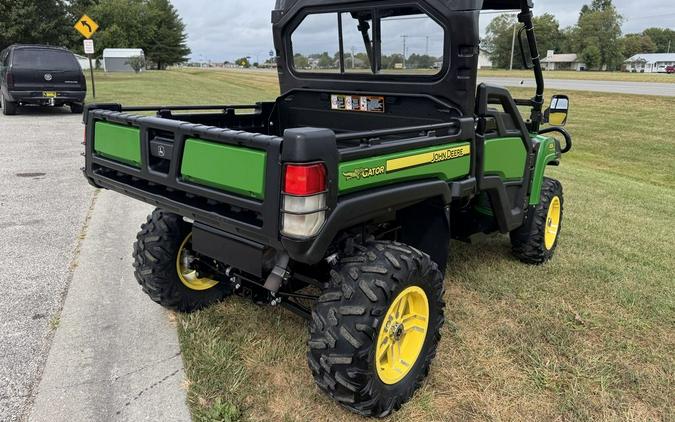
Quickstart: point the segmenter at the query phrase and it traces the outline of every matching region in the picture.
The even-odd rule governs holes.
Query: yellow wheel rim
[[[545,246],[547,250],[551,250],[555,244],[558,235],[561,217],[561,202],[559,196],[552,197],[549,207],[546,221],[545,234]]]
[[[418,358],[423,347],[428,329],[429,315],[429,304],[427,296],[422,288],[413,286],[404,290],[394,299],[385,316],[380,329],[376,344],[375,363],[380,380],[384,383],[390,385],[398,383],[410,372]]]
[[[206,278],[199,278],[197,275],[197,271],[189,267],[189,258],[191,251],[187,245],[191,241],[192,233],[190,233],[182,242],[177,255],[176,264],[177,273],[181,282],[187,287],[192,290],[201,291],[207,290],[215,286],[219,283],[218,281]]]

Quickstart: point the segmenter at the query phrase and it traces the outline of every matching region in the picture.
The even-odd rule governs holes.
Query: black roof
[[[446,0],[448,7],[454,10],[511,10],[520,9],[524,3],[529,7],[533,7],[533,0]],[[371,1],[369,0],[316,0],[309,2],[313,5],[328,5],[344,3],[356,3],[362,1]],[[277,0],[275,10],[287,10],[291,8],[299,2],[307,2],[303,0]]]
[[[35,44],[13,44],[7,47],[8,48],[16,49],[27,48],[36,48],[49,49],[62,50],[69,51],[67,48],[60,46],[43,45]]]

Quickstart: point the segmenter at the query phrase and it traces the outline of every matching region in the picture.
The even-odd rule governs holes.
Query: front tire
[[[383,417],[398,409],[410,399],[428,373],[431,362],[435,356],[441,328],[444,321],[443,276],[438,267],[426,254],[405,245],[393,242],[371,242],[352,257],[344,258],[331,275],[329,287],[323,292],[313,310],[310,331],[308,362],[318,387],[348,409],[364,416]]]
[[[190,245],[192,233],[192,225],[184,221],[181,216],[156,209],[142,226],[134,246],[133,258],[134,256],[135,277],[145,293],[155,302],[166,308],[181,312],[192,312],[206,307],[223,299],[232,292],[224,283],[206,278],[200,278],[197,271],[191,271],[185,263],[191,250]]]
[[[540,265],[550,260],[553,256],[558,244],[559,236],[562,225],[564,200],[562,183],[554,179],[545,178],[542,186],[540,203],[529,208],[525,223],[519,228],[512,232],[510,236],[514,255],[525,264]]]

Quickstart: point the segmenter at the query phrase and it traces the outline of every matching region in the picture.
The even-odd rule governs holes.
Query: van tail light
[[[322,162],[312,164],[287,164],[284,168],[284,185],[281,210],[282,214],[282,234],[289,237],[305,239],[317,234],[325,222],[327,193],[326,176],[326,167]]]
[[[6,78],[7,88],[9,89],[13,89],[14,87],[14,77],[11,71],[8,71],[6,74]]]

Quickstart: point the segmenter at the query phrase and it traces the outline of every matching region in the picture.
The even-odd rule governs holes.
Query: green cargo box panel
[[[264,199],[264,187],[266,172],[266,152],[242,147],[237,147],[195,139],[187,139],[184,150],[181,171],[183,179],[190,182],[258,199]]]
[[[410,180],[426,178],[435,178],[447,181],[464,177],[470,172],[471,160],[471,147],[467,142],[438,146],[382,156],[340,163],[339,174],[339,189],[341,194],[373,187]]]
[[[141,167],[140,131],[138,128],[98,121],[95,124],[94,150],[96,154],[102,157],[136,167]]]

